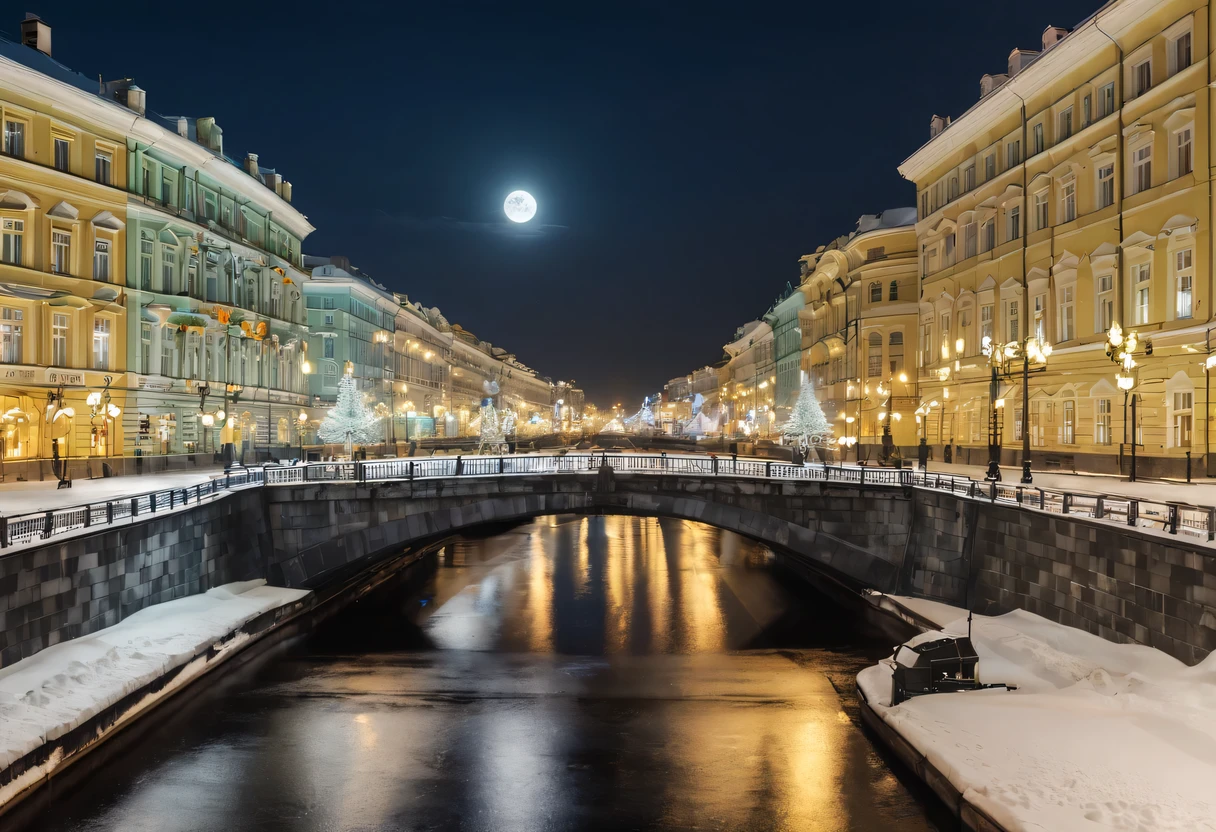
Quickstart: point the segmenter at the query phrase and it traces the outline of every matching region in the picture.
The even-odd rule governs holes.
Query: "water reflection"
[[[551,518],[490,537],[453,541],[408,588],[367,598],[294,653],[230,682],[158,729],[154,738],[67,794],[42,802],[35,827],[56,830],[327,830],[457,829],[496,832],[599,829],[926,830],[933,826],[848,717],[832,680],[842,685],[873,655],[845,615],[775,570],[770,552],[752,542],[693,523],[617,517]]]

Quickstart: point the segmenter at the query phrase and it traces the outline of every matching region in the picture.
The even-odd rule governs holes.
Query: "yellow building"
[[[49,60],[49,35],[39,20],[26,20],[22,31],[32,45],[0,43],[0,125],[3,129],[3,153],[0,158],[0,472],[6,479],[52,477],[52,456],[103,457],[121,453],[121,430],[114,428],[126,403],[125,287],[126,139],[100,102],[77,89],[65,96],[62,91],[74,80],[88,82]],[[22,62],[11,58],[20,49]]]
[[[916,227],[922,279],[917,363],[922,404],[928,411],[926,434],[937,460],[951,444],[955,461],[982,463],[988,460],[989,364],[983,350],[986,337],[1014,355],[1000,367],[999,426],[1005,464],[1020,461],[1025,417],[1035,469],[1126,470],[1131,447],[1124,414],[1125,399],[1106,349],[1106,331],[1116,322],[1152,345],[1151,355],[1140,354],[1132,395],[1139,396],[1140,472],[1176,476],[1185,470],[1187,453],[1207,454],[1205,362],[1211,313],[1210,70],[1207,59],[1210,32],[1209,5],[1191,0],[1115,0],[1070,32],[1050,26],[1044,33],[1041,52],[1013,50],[1005,74],[983,76],[980,101],[954,122],[934,116],[930,140],[903,163],[899,171],[917,185],[919,214]],[[1028,337],[1053,348],[1044,366],[1036,362],[1029,377],[1029,408],[1022,398],[1022,356]]]
[[[808,300],[800,312],[803,371],[813,384],[825,414],[834,427],[836,437],[852,441],[855,447],[847,452],[847,458],[878,460],[888,424],[892,443],[906,457],[913,452],[917,441],[915,411],[918,406],[916,378],[910,363],[918,319],[915,209],[896,209],[861,217],[857,230],[803,258],[804,272],[800,289]]]

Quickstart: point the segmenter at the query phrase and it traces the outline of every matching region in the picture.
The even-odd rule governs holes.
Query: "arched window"
[[[890,333],[888,341],[888,351],[890,371],[893,376],[896,376],[904,370],[904,344],[903,333],[898,331]]]
[[[867,364],[868,377],[880,377],[882,374],[882,335],[878,332],[871,332],[868,337]],[[876,283],[875,286],[881,285]]]
[[[871,303],[882,302],[882,293],[881,282],[875,281],[870,283],[869,288],[869,298]]]
[[[898,299],[898,281],[892,280],[889,287],[889,294],[888,298],[891,302]]]

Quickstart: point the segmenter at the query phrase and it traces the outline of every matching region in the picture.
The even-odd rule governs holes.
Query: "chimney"
[[[197,118],[196,127],[197,142],[207,148],[222,155],[222,130],[215,122],[214,117]]]
[[[263,181],[265,185],[276,193],[281,195],[282,183],[282,178],[280,174],[274,172],[263,175]]]
[[[289,203],[292,201],[292,186],[290,182],[284,181],[282,185],[281,195],[284,200]]]
[[[177,120],[177,134],[184,138],[188,138],[188,119],[185,117],[179,117]]]
[[[950,117],[943,117],[936,114],[932,116],[930,123],[930,139],[943,132],[950,123]]]
[[[996,74],[998,75],[985,74],[981,79],[980,85],[981,89],[981,97],[982,99],[1001,86],[1007,81],[1009,76],[1005,74]]]
[[[1010,54],[1008,60],[1008,75],[1011,77],[1035,59],[1040,54],[1034,51],[1015,48]]]
[[[1062,27],[1052,26],[1048,26],[1044,31],[1042,37],[1042,48],[1044,52],[1052,47],[1070,33],[1071,30]]]
[[[247,153],[245,161],[245,169],[250,175],[256,178],[260,178],[260,174],[258,162],[258,155],[254,153]]]
[[[125,90],[125,103],[128,108],[142,115],[145,115],[146,109],[146,95],[145,91],[133,84]]]
[[[51,27],[36,15],[32,13],[26,13],[26,17],[21,23],[21,33],[22,43],[41,52],[49,57],[52,53],[51,42]]]

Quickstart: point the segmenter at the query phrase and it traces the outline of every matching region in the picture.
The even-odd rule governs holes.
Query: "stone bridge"
[[[315,588],[336,573],[408,546],[488,523],[508,523],[551,514],[622,514],[694,520],[756,539],[794,556],[829,578],[854,587],[866,586],[894,593],[899,585],[910,527],[911,509],[907,490],[897,486],[860,486],[812,481],[789,481],[683,473],[633,473],[608,470],[366,482],[307,482],[265,488],[265,498],[274,545],[267,568],[271,583]]]

